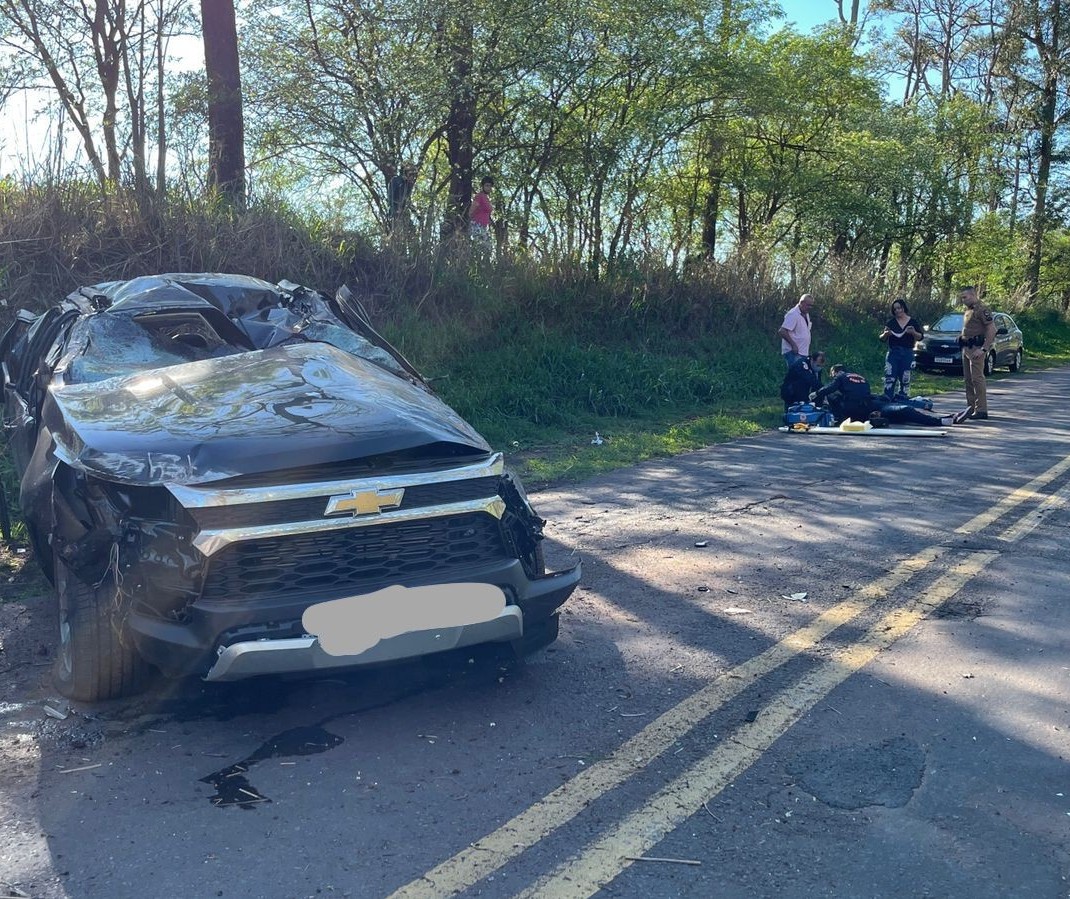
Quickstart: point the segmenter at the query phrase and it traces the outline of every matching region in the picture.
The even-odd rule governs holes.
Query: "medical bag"
[[[834,423],[834,417],[830,411],[816,406],[812,403],[796,403],[788,406],[784,416],[785,423],[789,425],[800,423],[821,427],[831,427]]]

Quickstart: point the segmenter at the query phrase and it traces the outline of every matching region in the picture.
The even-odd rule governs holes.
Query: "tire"
[[[984,373],[985,377],[991,376],[995,367],[995,352],[991,352],[985,357],[984,368]]]
[[[54,564],[54,579],[58,600],[59,643],[54,674],[55,686],[66,696],[74,700],[95,702],[128,696],[142,689],[150,669],[129,640],[120,636],[114,617],[116,589],[114,585],[95,588],[78,579],[63,563],[57,560]]]
[[[1022,348],[1018,348],[1011,362],[1008,367],[1012,373],[1016,373],[1021,370],[1023,361],[1023,352]]]

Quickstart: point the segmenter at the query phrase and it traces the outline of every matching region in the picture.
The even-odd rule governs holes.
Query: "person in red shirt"
[[[492,222],[493,208],[490,196],[490,191],[494,185],[493,178],[488,176],[482,179],[480,192],[475,195],[469,211],[469,222],[470,236],[488,247],[490,243],[490,227]]]

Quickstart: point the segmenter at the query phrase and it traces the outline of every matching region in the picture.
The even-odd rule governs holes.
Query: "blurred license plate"
[[[953,358],[945,356],[936,356],[934,360],[936,364],[953,364]]]

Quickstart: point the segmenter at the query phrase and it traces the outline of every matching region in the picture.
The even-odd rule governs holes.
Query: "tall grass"
[[[282,204],[266,201],[242,213],[208,202],[198,205],[179,202],[150,203],[128,194],[102,195],[97,187],[76,182],[23,186],[0,180],[0,292],[9,310],[18,307],[41,309],[82,285],[164,272],[240,272],[275,281],[285,278],[312,285],[333,285],[345,280],[360,280],[360,273],[374,262],[373,250],[360,235],[345,234],[319,221],[298,218]]]
[[[18,481],[12,460],[2,437],[0,437],[0,495],[0,502],[6,502],[7,508],[8,522],[12,529],[12,538],[18,540],[25,540],[25,528],[21,521],[17,512],[18,498]]]

